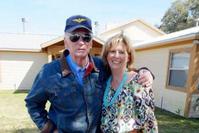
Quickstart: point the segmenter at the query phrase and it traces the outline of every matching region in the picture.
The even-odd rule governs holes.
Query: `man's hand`
[[[138,80],[138,84],[139,83],[143,86],[149,87],[152,86],[153,81],[153,77],[150,71],[149,71],[145,69],[141,69],[139,72],[140,76]]]
[[[58,130],[56,129],[52,132],[54,133],[58,133]]]
[[[53,129],[54,127],[53,123],[49,120],[48,120],[44,126],[40,133],[51,133],[53,130],[53,133],[58,133],[57,129]]]

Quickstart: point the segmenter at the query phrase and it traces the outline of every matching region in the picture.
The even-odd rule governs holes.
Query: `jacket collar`
[[[61,70],[63,78],[64,77],[71,73],[72,73],[72,72],[69,66],[66,61],[66,56],[70,55],[69,54],[69,50],[65,49],[60,58]],[[99,71],[96,66],[94,62],[92,57],[89,55],[88,54],[89,58],[89,66],[87,68],[84,76],[85,76],[89,75],[92,71],[99,72]]]

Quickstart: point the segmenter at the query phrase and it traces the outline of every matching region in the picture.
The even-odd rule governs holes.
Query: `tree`
[[[169,33],[181,30],[192,27],[196,26],[195,25],[195,21],[198,17],[199,19],[199,0],[177,0],[173,2],[171,6],[167,11],[163,17],[161,21],[163,23],[160,25],[160,29],[167,33]]]
[[[199,1],[197,0],[188,0],[188,6],[191,13],[190,15],[195,19],[199,18]]]

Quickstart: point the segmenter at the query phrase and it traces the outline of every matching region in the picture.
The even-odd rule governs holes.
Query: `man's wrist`
[[[55,126],[53,122],[50,120],[48,120],[45,124],[41,130],[41,133],[49,133],[53,132],[54,129],[55,131]]]

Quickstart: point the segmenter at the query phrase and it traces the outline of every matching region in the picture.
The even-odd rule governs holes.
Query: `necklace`
[[[109,91],[110,93],[111,84],[112,76],[110,76],[107,82],[106,88],[104,94],[103,100],[103,104],[106,108],[107,107],[111,105],[115,102],[117,97],[118,97],[122,90],[123,86],[125,83],[127,79],[127,74],[128,73],[124,72],[122,80],[119,86],[118,87],[117,89],[116,87],[116,91],[114,95],[110,101],[109,103],[108,97]]]

